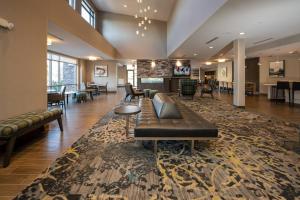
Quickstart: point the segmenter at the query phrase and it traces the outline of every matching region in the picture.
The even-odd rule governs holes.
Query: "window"
[[[137,68],[136,66],[131,64],[127,64],[127,82],[133,85],[133,86],[137,86]]]
[[[95,28],[95,13],[91,6],[90,6],[86,0],[83,0],[81,4],[81,15],[91,26]]]
[[[67,91],[75,91],[77,88],[77,60],[72,58],[67,57],[51,53],[48,53],[47,66],[47,79],[48,89],[53,89],[59,91],[62,85],[66,85],[67,89]]]
[[[76,6],[76,0],[68,0],[69,5],[75,10]]]

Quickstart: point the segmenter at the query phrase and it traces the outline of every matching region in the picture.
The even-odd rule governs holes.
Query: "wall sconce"
[[[181,61],[177,60],[176,65],[178,67],[182,66],[182,65]]]
[[[6,20],[2,18],[0,18],[0,27],[4,28],[5,29],[12,30],[14,28],[14,24],[9,22]]]
[[[151,63],[151,67],[154,68],[156,65],[155,61],[152,61]]]

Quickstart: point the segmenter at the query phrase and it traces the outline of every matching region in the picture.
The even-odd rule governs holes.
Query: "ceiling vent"
[[[220,38],[217,37],[215,37],[210,40],[205,43],[208,44],[209,44],[218,39]]]
[[[272,38],[268,38],[266,39],[252,43],[256,45],[257,44],[263,43],[267,41],[274,39]]]

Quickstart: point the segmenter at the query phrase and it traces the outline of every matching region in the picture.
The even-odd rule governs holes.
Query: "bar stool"
[[[232,82],[227,82],[227,90],[228,94],[233,94],[233,86]]]
[[[291,103],[290,92],[290,83],[287,81],[278,81],[276,87],[276,104],[278,101],[278,92],[279,90],[283,91],[283,96],[285,99],[285,90],[288,90],[289,98],[289,104]]]
[[[294,95],[295,91],[300,91],[300,82],[293,82],[292,85],[292,104],[294,107],[294,99],[295,101]]]

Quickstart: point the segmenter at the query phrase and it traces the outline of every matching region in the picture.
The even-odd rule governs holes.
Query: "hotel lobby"
[[[167,199],[212,199],[300,199],[300,0],[253,0],[249,1],[233,0],[152,0],[0,0],[0,189],[0,199],[116,199],[120,200]]]

